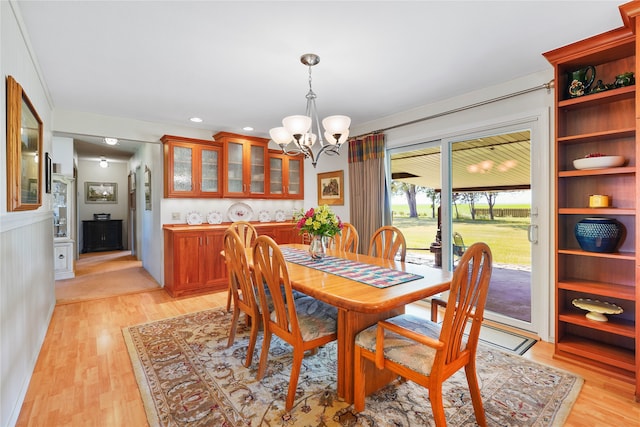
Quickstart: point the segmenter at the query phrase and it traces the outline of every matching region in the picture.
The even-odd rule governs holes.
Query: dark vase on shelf
[[[623,227],[621,223],[615,219],[600,217],[589,217],[582,220],[577,223],[574,230],[576,238],[580,246],[583,250],[591,252],[610,253],[615,252],[617,248],[623,233]]]

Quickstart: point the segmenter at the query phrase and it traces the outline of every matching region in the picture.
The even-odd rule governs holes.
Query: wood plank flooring
[[[145,413],[121,331],[124,327],[226,305],[226,292],[174,299],[162,289],[67,304],[56,306],[46,338],[34,371],[18,421],[17,426],[147,426]],[[640,426],[640,403],[634,402],[632,385],[618,381],[592,371],[552,359],[553,344],[539,342],[524,356],[533,360],[577,373],[585,379],[585,383],[565,425],[569,427],[598,426]]]

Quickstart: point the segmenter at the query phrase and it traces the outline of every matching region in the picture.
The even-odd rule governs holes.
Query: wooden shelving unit
[[[573,98],[568,95],[568,73],[589,66],[595,66],[597,80],[610,85],[620,73],[638,70],[638,54],[636,17],[640,12],[640,2],[631,2],[619,7],[625,26],[543,54],[555,69],[555,349],[555,357],[604,371],[613,376],[634,382],[636,400],[640,400],[640,357],[638,353],[640,337],[639,317],[640,313],[640,238],[640,215],[638,203],[640,196],[640,178],[636,170],[640,156],[639,120],[640,112],[640,97],[635,84]],[[617,219],[624,227],[625,234],[616,253],[587,252],[581,249],[574,234],[575,224],[587,217],[604,217]],[[586,319],[584,311],[573,306],[572,301],[577,298],[588,298],[613,303],[623,308],[622,314],[608,316],[607,323]],[[625,156],[626,162],[623,167],[589,170],[575,170],[572,161],[594,152]],[[612,201],[608,208],[588,208],[588,201],[591,194],[607,194]]]

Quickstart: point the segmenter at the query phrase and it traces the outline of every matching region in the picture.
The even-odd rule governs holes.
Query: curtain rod
[[[372,134],[376,134],[390,130],[414,124],[428,120],[459,112],[493,103],[499,101],[522,95],[542,89],[550,90],[553,86],[554,81],[552,78],[549,82],[533,87],[509,94],[504,95],[494,98],[482,101],[469,105],[445,111],[435,114],[399,124],[377,130],[353,137],[356,138],[366,136]]]

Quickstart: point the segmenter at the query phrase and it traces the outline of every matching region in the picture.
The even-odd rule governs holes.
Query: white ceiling
[[[298,61],[303,53],[312,52],[321,56],[321,63],[313,68],[313,85],[320,117],[340,113],[352,116],[352,126],[362,126],[383,117],[550,68],[541,53],[623,25],[616,1],[207,1],[17,1],[28,35],[55,108],[202,128],[215,132],[224,131],[243,133],[242,126],[254,126],[254,135],[267,137],[269,128],[279,126],[282,116],[303,113],[308,85],[307,68]],[[204,122],[196,125],[187,120],[196,115]]]

